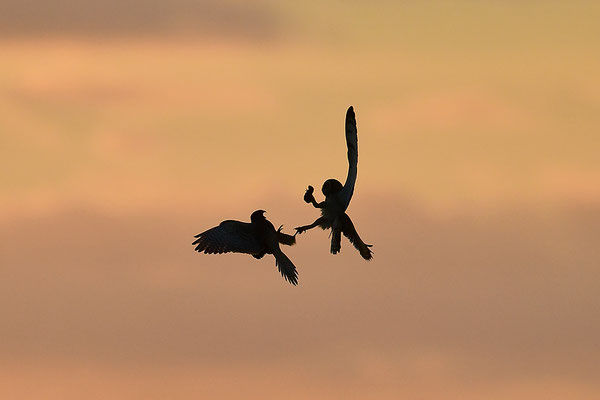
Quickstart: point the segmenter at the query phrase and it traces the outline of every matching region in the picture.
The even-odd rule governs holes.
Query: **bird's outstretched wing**
[[[349,204],[353,194],[357,176],[358,154],[358,141],[356,121],[354,110],[352,106],[347,109],[345,124],[345,131],[347,147],[347,151],[349,167],[346,181],[339,195],[340,200],[345,210]]]
[[[261,252],[261,245],[252,225],[253,224],[230,220],[226,220],[219,225],[195,236],[197,239],[193,242],[196,251],[208,254],[233,252],[251,254],[257,254]]]

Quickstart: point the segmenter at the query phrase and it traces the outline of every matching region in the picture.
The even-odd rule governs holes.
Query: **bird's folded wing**
[[[196,251],[203,252],[208,254],[234,252],[238,253],[257,254],[261,252],[261,245],[252,225],[252,224],[238,221],[228,220],[223,222],[219,225],[195,236],[197,239],[193,242]]]
[[[353,194],[357,175],[358,153],[358,139],[355,115],[352,105],[347,111],[345,125],[348,161],[349,165],[348,173],[346,181],[339,195],[340,200],[345,210],[348,206]]]
[[[371,260],[373,257],[373,253],[371,249],[372,245],[367,244],[363,242],[356,230],[353,223],[348,215],[344,214],[341,220],[342,227],[342,231],[344,235],[353,245],[360,253],[362,257],[366,260]]]

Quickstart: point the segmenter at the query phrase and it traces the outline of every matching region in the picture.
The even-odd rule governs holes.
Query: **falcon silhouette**
[[[256,210],[250,216],[251,223],[232,220],[223,221],[217,226],[195,236],[196,240],[192,244],[196,246],[195,251],[207,254],[218,254],[230,252],[249,254],[258,259],[262,258],[266,254],[274,254],[277,266],[284,279],[296,286],[298,282],[298,274],[293,263],[281,250],[279,244],[295,245],[295,237],[281,232],[282,226],[276,231],[271,222],[264,217],[265,210]]]
[[[345,130],[349,166],[347,178],[344,186],[337,179],[327,179],[322,186],[322,192],[326,200],[318,204],[313,196],[314,188],[309,185],[304,196],[304,201],[311,204],[316,208],[321,209],[322,216],[311,224],[294,228],[297,235],[318,226],[324,229],[331,228],[331,254],[337,254],[341,248],[341,234],[347,237],[365,260],[372,260],[371,246],[364,243],[357,232],[350,218],[345,212],[348,207],[353,194],[357,175],[358,153],[358,137],[354,110],[351,105],[346,113]]]

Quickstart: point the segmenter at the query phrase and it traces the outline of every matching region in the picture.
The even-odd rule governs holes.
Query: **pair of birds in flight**
[[[317,202],[313,194],[314,188],[309,186],[304,195],[304,201],[321,210],[321,216],[311,224],[294,228],[297,232],[292,236],[282,232],[282,225],[276,231],[273,224],[264,217],[265,210],[258,210],[253,212],[250,217],[250,223],[231,220],[223,221],[217,226],[195,236],[195,250],[201,253],[212,254],[218,254],[230,252],[249,254],[258,259],[262,258],[266,254],[273,254],[278,268],[284,279],[296,286],[298,282],[298,273],[292,261],[281,251],[280,244],[292,246],[296,243],[295,236],[318,226],[322,229],[331,229],[331,254],[337,254],[341,248],[341,235],[346,236],[365,260],[372,260],[371,246],[363,242],[346,212],[353,194],[357,176],[358,154],[358,137],[354,110],[351,105],[347,110],[345,122],[345,132],[349,167],[346,181],[343,186],[337,179],[328,179],[323,183],[322,192],[325,197],[323,202]]]

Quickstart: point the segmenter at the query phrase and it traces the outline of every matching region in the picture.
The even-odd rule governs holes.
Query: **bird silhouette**
[[[358,154],[358,140],[355,113],[352,105],[347,110],[345,122],[345,130],[349,168],[347,178],[344,186],[337,179],[327,179],[322,186],[322,192],[326,200],[318,204],[313,196],[314,188],[309,185],[304,196],[304,201],[321,210],[321,216],[311,224],[295,228],[296,234],[300,234],[308,230],[318,226],[323,229],[331,229],[331,254],[337,254],[341,248],[341,234],[347,237],[365,260],[371,260],[373,252],[369,249],[372,245],[365,244],[357,232],[350,218],[346,212],[354,191],[357,176]]]
[[[296,268],[292,262],[281,250],[279,244],[295,245],[295,237],[281,232],[282,226],[276,231],[271,222],[264,217],[265,210],[256,210],[250,216],[251,223],[232,220],[223,221],[219,225],[194,236],[196,239],[193,243],[197,252],[208,254],[218,254],[230,252],[249,254],[258,259],[262,258],[266,254],[273,254],[280,273],[287,281],[294,285],[298,284],[298,274]]]

